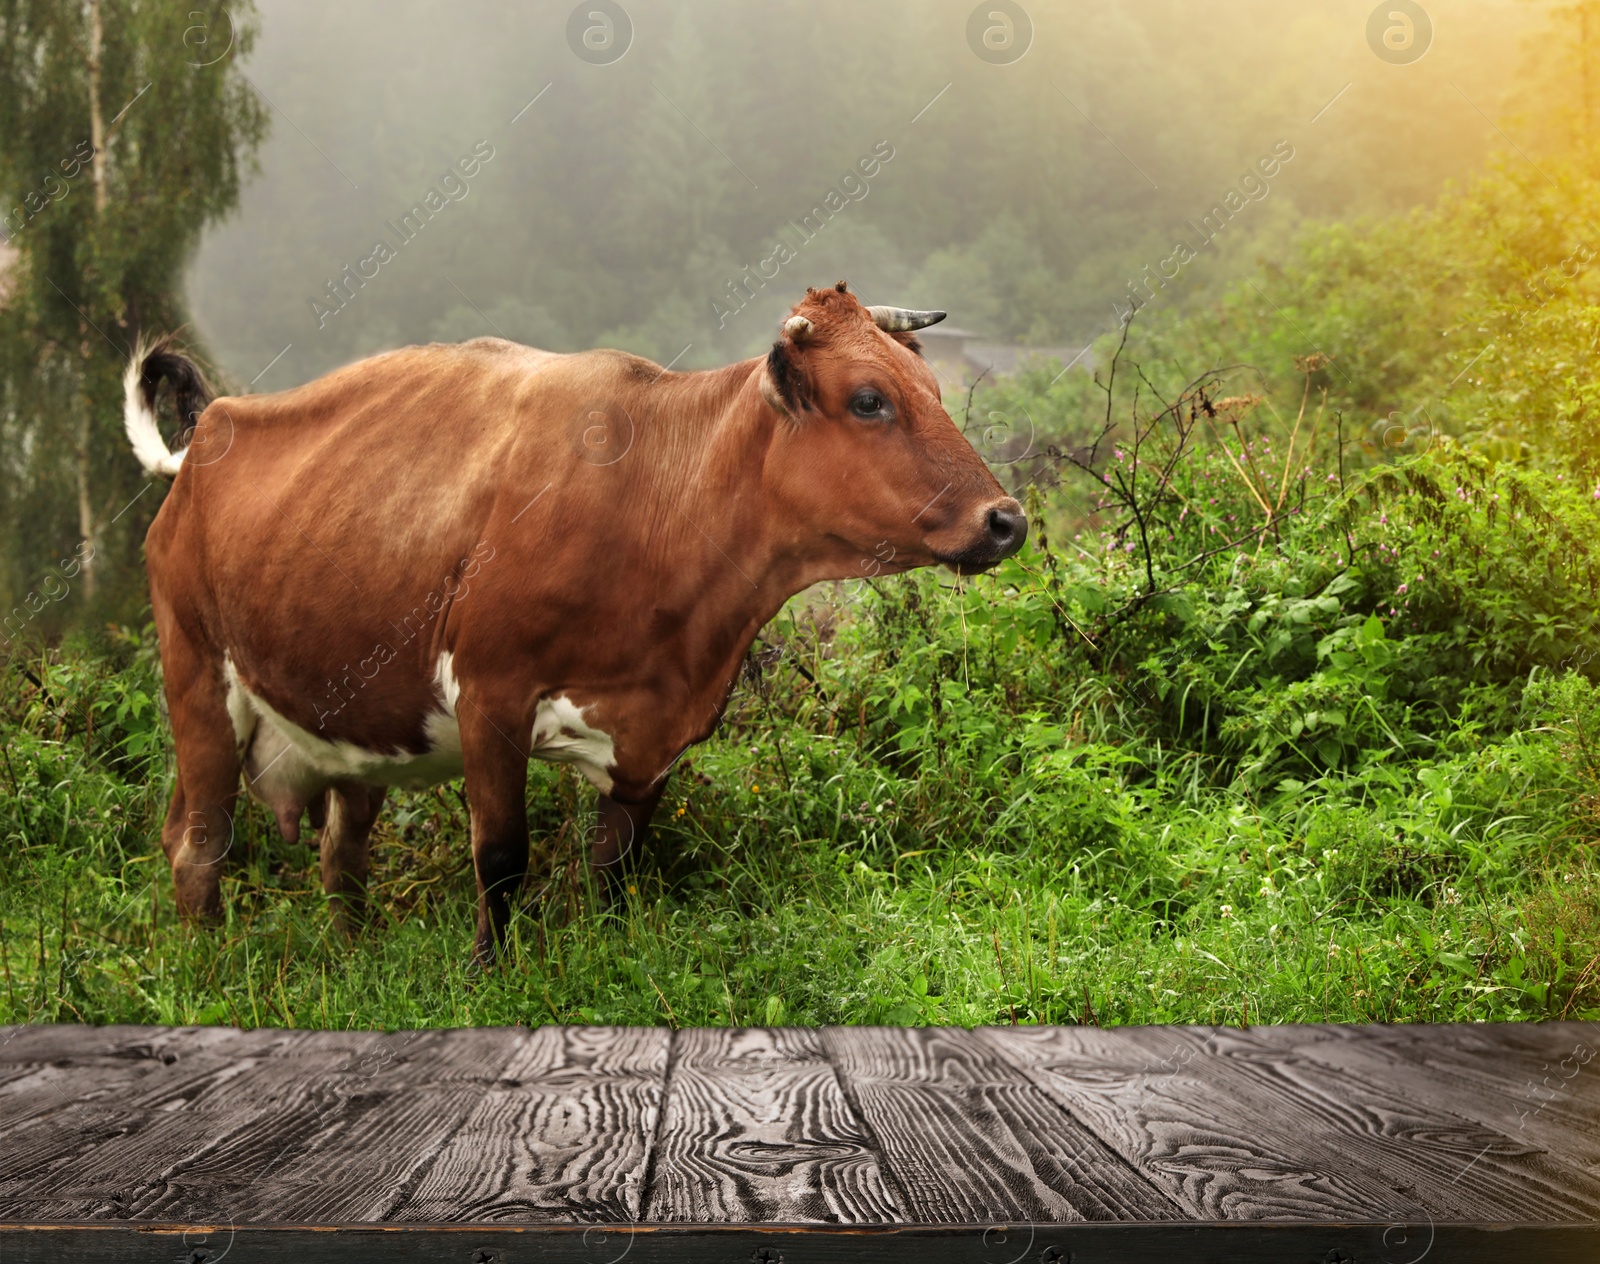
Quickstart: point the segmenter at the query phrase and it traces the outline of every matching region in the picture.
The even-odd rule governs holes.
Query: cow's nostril
[[[1018,511],[1006,508],[996,507],[990,509],[987,518],[987,533],[992,544],[997,551],[997,558],[1008,556],[1021,546],[1026,537],[1027,523],[1025,515]]]

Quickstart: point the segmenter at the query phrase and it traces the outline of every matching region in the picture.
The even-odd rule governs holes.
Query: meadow
[[[503,961],[487,971],[469,967],[474,892],[461,784],[391,797],[374,835],[373,925],[352,942],[332,929],[310,844],[284,845],[263,808],[244,805],[224,881],[227,924],[207,929],[178,921],[158,838],[172,766],[150,625],[84,629],[7,657],[0,693],[0,1020],[391,1028],[516,1023],[830,1024],[1417,1022],[1600,1017],[1600,696],[1591,680],[1600,632],[1600,490],[1577,442],[1548,458],[1510,460],[1430,426],[1351,433],[1327,357],[1279,355],[1274,375],[1234,368],[1169,383],[1145,368],[1201,326],[1169,322],[1120,351],[1112,340],[1095,378],[1036,367],[951,406],[1030,509],[1028,548],[983,577],[929,571],[829,584],[798,597],[757,641],[719,734],[680,762],[625,897],[606,908],[581,863],[592,794],[571,771],[535,765],[527,799],[536,866]]]
[[[263,808],[243,805],[224,880],[225,926],[180,923],[158,838],[173,766],[149,612],[112,595],[80,606],[76,562],[54,562],[0,657],[0,1021],[275,1024],[342,1028],[525,1023],[1256,1023],[1600,1018],[1600,403],[1591,372],[1600,338],[1592,164],[1506,161],[1412,213],[1307,226],[1215,300],[1155,303],[1097,343],[1095,374],[1036,363],[946,404],[1031,516],[1027,548],[985,576],[863,574],[801,595],[760,635],[717,735],[681,760],[623,899],[606,908],[581,863],[593,793],[569,771],[536,764],[527,795],[536,870],[500,966],[469,969],[474,891],[461,783],[391,797],[374,835],[373,924],[353,942],[332,929],[310,844],[284,845]]]

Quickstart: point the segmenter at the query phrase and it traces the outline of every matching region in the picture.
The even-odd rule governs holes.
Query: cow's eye
[[[881,394],[872,390],[862,390],[852,398],[850,408],[858,417],[871,418],[882,416],[887,410],[887,402]]]

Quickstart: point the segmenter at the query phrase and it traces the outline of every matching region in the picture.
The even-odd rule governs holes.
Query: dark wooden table
[[[888,1257],[976,1264],[1256,1259],[1314,1264],[1525,1259],[1600,1262],[1600,1026],[1589,1024],[1391,1027],[860,1029],[488,1029],[392,1033],[52,1026],[0,1028],[0,1261],[142,1260],[204,1264],[258,1260],[691,1261],[768,1264]]]

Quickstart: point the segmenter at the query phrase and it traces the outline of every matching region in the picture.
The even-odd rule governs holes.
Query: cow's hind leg
[[[498,726],[474,706],[462,707],[461,734],[474,863],[477,877],[478,901],[475,955],[480,964],[491,964],[504,938],[513,900],[526,877],[529,855],[529,838],[526,815],[528,754],[517,748],[507,736],[516,723],[508,719]]]
[[[643,801],[629,803],[621,802],[603,793],[599,795],[597,820],[590,851],[590,871],[597,877],[604,899],[614,898],[621,888],[626,870],[636,860],[651,819],[667,784],[664,777]]]
[[[345,934],[352,934],[365,922],[370,859],[369,836],[386,794],[386,787],[340,782],[326,791],[325,814],[319,834],[320,867],[325,892],[329,898],[335,922]]]
[[[240,763],[232,721],[229,717],[221,663],[209,661],[172,629],[164,629],[161,640],[163,671],[173,729],[178,774],[163,831],[163,847],[170,864],[178,910],[183,915],[207,921],[220,921],[222,916],[221,885],[222,862],[233,846]]]

